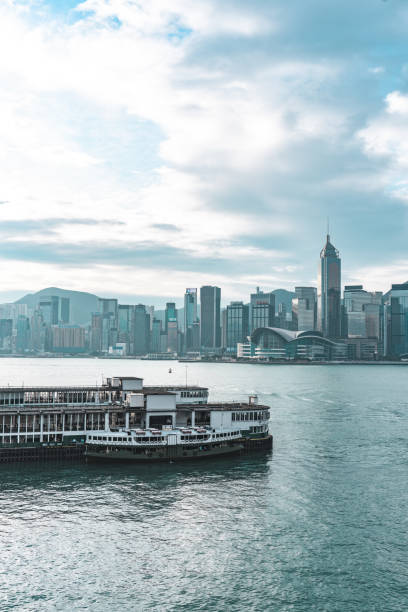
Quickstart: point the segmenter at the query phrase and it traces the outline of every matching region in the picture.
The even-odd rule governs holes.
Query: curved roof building
[[[251,342],[256,346],[255,351],[255,356],[267,359],[275,358],[280,359],[293,359],[326,360],[346,358],[347,347],[341,343],[337,343],[323,336],[321,332],[312,330],[300,331],[294,331],[272,327],[263,327],[255,330],[251,335]]]

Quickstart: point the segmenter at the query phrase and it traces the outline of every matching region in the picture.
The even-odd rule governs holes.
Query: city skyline
[[[129,299],[128,287],[145,302],[158,295],[169,301],[189,286],[220,285],[227,301],[240,299],[258,286],[287,288],[315,283],[314,249],[323,232],[327,215],[332,219],[332,233],[343,254],[344,284],[364,284],[374,290],[386,290],[390,279],[408,279],[406,248],[407,199],[405,135],[408,112],[408,93],[404,53],[408,8],[404,2],[346,1],[328,9],[326,3],[317,0],[306,8],[304,1],[266,3],[262,1],[225,3],[208,0],[176,0],[170,6],[163,0],[151,2],[88,0],[11,0],[0,5],[0,39],[2,44],[0,118],[3,154],[0,172],[0,259],[2,263],[1,302],[45,286],[61,286]]]
[[[174,301],[168,301],[164,311],[147,304],[120,304],[118,299],[48,288],[15,303],[0,303],[0,354],[7,354],[89,354],[97,356],[136,357],[151,359],[186,356],[195,359],[207,358],[241,360],[352,361],[408,358],[408,283],[392,283],[388,292],[368,291],[360,284],[342,286],[340,253],[327,233],[325,243],[320,252],[317,286],[296,286],[294,292],[278,290],[264,292],[258,285],[247,301],[231,301],[225,308],[221,304],[221,287],[208,285],[185,289],[183,314]]]

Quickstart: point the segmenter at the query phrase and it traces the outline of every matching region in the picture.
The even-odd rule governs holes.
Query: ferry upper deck
[[[120,427],[130,428],[208,426],[213,421],[218,423],[215,413],[221,414],[231,411],[230,420],[235,418],[245,420],[249,426],[258,422],[260,416],[264,420],[269,419],[268,407],[256,405],[255,400],[245,404],[208,403],[208,388],[199,386],[145,386],[142,378],[130,377],[107,378],[104,384],[92,386],[40,386],[0,387],[0,444],[40,443],[70,441],[84,441],[86,434],[91,431],[100,431]]]

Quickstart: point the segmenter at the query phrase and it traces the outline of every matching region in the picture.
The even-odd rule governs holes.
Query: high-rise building
[[[221,348],[221,325],[220,316],[221,288],[214,286],[204,286],[200,288],[200,300],[201,314],[200,318],[201,332],[201,341],[200,339],[201,348],[205,351],[212,351]]]
[[[166,304],[165,315],[165,331],[167,334],[167,351],[173,353],[178,353],[178,330],[177,311],[175,303],[170,302]]]
[[[197,322],[197,288],[187,288],[185,292],[184,299],[184,343],[186,352],[194,350],[198,350],[198,346],[194,346],[194,326]]]
[[[109,347],[114,346],[118,340],[118,300],[116,299],[98,298],[98,311],[102,316],[102,333],[101,348],[102,352],[106,353],[109,351]]]
[[[117,316],[118,304],[118,300],[110,298],[98,298],[98,311],[103,315],[110,315],[116,318]]]
[[[68,298],[61,297],[59,300],[60,304],[59,321],[63,323],[64,324],[68,324],[70,320],[70,299]]]
[[[320,262],[318,284],[317,307],[317,326],[319,331],[326,337],[336,338],[340,337],[341,325],[341,261],[338,250],[331,244],[329,235],[328,233],[326,243],[320,254]]]
[[[85,329],[78,325],[72,325],[63,324],[52,326],[52,351],[58,353],[82,353],[86,351],[85,338]]]
[[[179,338],[178,333],[177,320],[175,321],[169,320],[167,327],[167,352],[177,354],[179,349]]]
[[[16,328],[16,352],[21,353],[30,349],[30,326],[28,317],[23,315],[19,315],[17,319]]]
[[[366,338],[370,337],[380,340],[382,335],[382,327],[381,323],[382,315],[382,302],[383,296],[382,292],[368,292],[364,290],[362,285],[350,285],[344,287],[344,304],[345,324],[344,335],[350,338]]]
[[[10,353],[12,350],[12,339],[13,323],[12,319],[0,319],[0,348]]]
[[[317,315],[317,290],[313,287],[295,287],[295,291],[296,297],[292,299],[292,315],[293,329],[301,331],[313,331],[316,329]]]
[[[92,313],[91,323],[90,340],[90,349],[92,353],[97,353],[101,352],[102,348],[102,324],[103,314],[99,313]]]
[[[149,352],[150,336],[150,315],[146,311],[146,306],[141,304],[134,306],[134,355],[144,355]]]
[[[44,352],[46,345],[46,336],[47,326],[44,320],[42,311],[39,309],[35,310],[31,319],[31,346],[34,351],[40,353]]]
[[[150,352],[156,354],[161,352],[161,341],[162,323],[160,319],[154,318],[153,319],[151,327],[150,346]]]
[[[133,332],[134,310],[134,306],[130,305],[118,305],[118,342],[126,344],[126,353],[129,355],[133,353]]]
[[[243,302],[236,301],[227,306],[226,313],[226,349],[228,354],[235,355],[237,354],[237,344],[246,342],[249,331],[249,306],[244,304]]]
[[[384,344],[385,354],[391,357],[399,357],[403,355],[408,355],[408,282],[401,284],[392,284],[391,290],[384,295]]]
[[[222,308],[221,311],[221,348],[226,351],[227,345],[227,308]]]
[[[38,309],[42,312],[44,324],[50,326],[53,325],[58,324],[59,316],[59,296],[51,296],[49,297],[45,297],[41,299],[38,305]]]
[[[256,292],[250,295],[249,319],[250,333],[251,333],[256,329],[263,327],[273,327],[275,323],[275,295],[270,292],[262,292],[258,286]]]

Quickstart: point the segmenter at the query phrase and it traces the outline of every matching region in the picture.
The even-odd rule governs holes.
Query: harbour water
[[[274,436],[274,454],[217,459],[204,463],[149,465],[109,465],[74,463],[2,465],[0,471],[0,610],[105,610],[214,611],[403,611],[408,609],[408,368],[396,366],[256,366],[236,364],[188,364],[187,372],[183,363],[129,360],[61,359],[0,359],[0,384],[88,384],[102,381],[100,376],[123,375],[143,376],[148,384],[175,384],[187,382],[210,386],[210,399],[242,399],[253,393],[271,407],[271,431]]]

